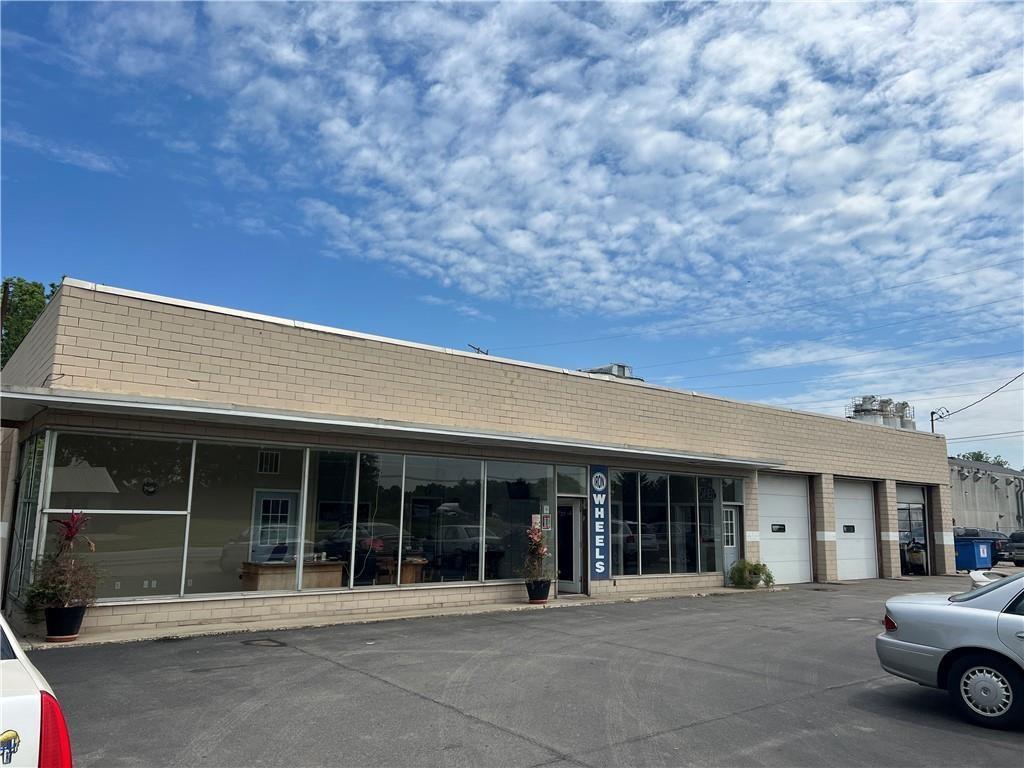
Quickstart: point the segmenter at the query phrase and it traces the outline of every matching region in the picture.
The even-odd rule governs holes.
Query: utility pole
[[[940,407],[939,409],[931,411],[930,416],[931,428],[931,432],[935,434],[935,424],[937,417],[940,421],[950,414],[945,407]]]

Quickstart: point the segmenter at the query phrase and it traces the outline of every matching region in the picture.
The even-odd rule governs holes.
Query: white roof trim
[[[784,466],[783,461],[703,455],[657,449],[519,434],[479,432],[427,425],[339,418],[315,414],[251,409],[177,401],[140,398],[124,399],[89,393],[65,393],[49,389],[4,387],[0,399],[19,402],[40,407],[121,411],[140,415],[173,416],[192,418],[230,419],[235,422],[258,421],[278,427],[325,427],[366,434],[427,438],[454,439],[461,442],[502,444],[542,449],[583,451],[661,459],[682,460],[706,464],[740,466],[754,468],[778,468]]]

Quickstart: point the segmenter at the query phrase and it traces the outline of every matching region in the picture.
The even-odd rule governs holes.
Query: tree
[[[30,281],[20,277],[10,277],[3,280],[3,300],[2,339],[0,339],[0,366],[5,365],[14,353],[57,289],[57,285],[52,283],[47,290],[42,283]]]
[[[985,451],[976,450],[963,453],[957,455],[956,458],[972,461],[981,462],[997,465],[1003,467],[1009,467],[1009,461],[1002,458],[1000,455],[992,456]]]

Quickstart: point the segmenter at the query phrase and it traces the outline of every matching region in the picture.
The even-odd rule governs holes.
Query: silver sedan
[[[1022,573],[965,593],[951,596],[943,594],[914,594],[895,597],[886,602],[885,631],[876,638],[876,650],[883,670],[923,685],[948,690],[956,707],[965,718],[979,725],[1002,728],[1024,725],[1024,577]]]

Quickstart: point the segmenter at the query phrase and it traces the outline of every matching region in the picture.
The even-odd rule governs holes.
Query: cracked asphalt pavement
[[[392,621],[370,624],[37,651],[31,657],[55,689],[68,717],[77,766],[614,766],[986,766],[1020,763],[1020,734],[983,730],[958,720],[944,694],[887,676],[878,666],[873,646],[886,597],[908,591],[960,591],[964,581],[938,577],[910,582],[875,581],[836,585],[805,585],[782,592]]]

